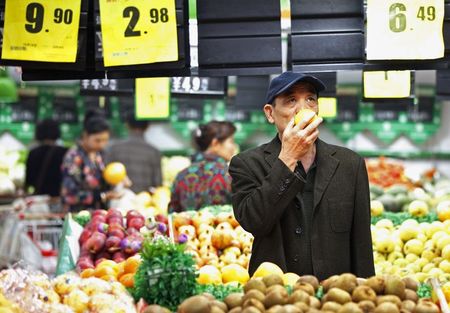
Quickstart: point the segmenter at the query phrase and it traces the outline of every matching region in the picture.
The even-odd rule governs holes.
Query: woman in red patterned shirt
[[[236,128],[231,122],[212,121],[208,123],[199,126],[194,133],[194,141],[197,146],[199,153],[194,156],[192,164],[178,174],[173,184],[171,200],[169,206],[169,212],[179,212],[189,210],[196,210],[209,205],[218,205],[231,203],[231,178],[228,173],[228,163],[237,151],[234,136]]]
[[[102,176],[105,165],[104,164],[102,152],[108,143],[110,135],[110,127],[104,116],[95,110],[87,112],[85,118],[83,125],[83,132],[81,140],[72,148],[68,151],[64,158],[62,166],[62,180],[61,197],[64,209],[71,212],[76,212],[86,209],[106,209],[106,201],[120,196],[114,191],[109,191],[110,187],[106,185]]]

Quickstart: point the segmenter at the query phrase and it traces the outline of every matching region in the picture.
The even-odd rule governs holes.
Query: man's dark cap
[[[288,71],[271,80],[266,97],[266,103],[271,104],[277,96],[288,90],[290,88],[295,84],[299,82],[307,82],[314,86],[317,94],[325,89],[325,84],[319,79],[313,76],[304,74]]]

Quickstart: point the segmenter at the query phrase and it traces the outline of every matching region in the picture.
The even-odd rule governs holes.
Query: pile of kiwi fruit
[[[414,279],[407,277],[403,279],[397,276],[374,276],[367,279],[356,278],[353,274],[334,275],[322,282],[324,293],[321,303],[321,312],[358,313],[436,313],[440,312],[440,308],[429,299],[419,299],[417,294],[418,284]]]
[[[274,274],[261,278],[252,278],[243,286],[243,293],[233,293],[228,295],[223,302],[216,300],[211,294],[203,294],[190,297],[180,304],[177,313],[313,313],[321,312],[326,313],[439,313],[440,308],[429,299],[419,299],[417,295],[418,283],[412,278],[400,278],[396,276],[374,276],[367,279],[357,278],[354,274],[345,274],[333,276],[321,282],[324,294],[321,301],[315,296],[320,285],[316,277],[309,275],[301,276],[289,293],[284,285],[281,277]],[[154,306],[147,313],[168,313]]]

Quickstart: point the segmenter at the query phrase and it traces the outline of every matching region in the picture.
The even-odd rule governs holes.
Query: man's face
[[[318,97],[315,88],[310,83],[304,82],[299,82],[290,88],[290,89],[276,97],[273,104],[266,104],[264,107],[264,111],[269,122],[275,124],[280,135],[283,134],[284,130],[291,119],[302,109],[309,109],[313,111],[317,114],[318,112]]]

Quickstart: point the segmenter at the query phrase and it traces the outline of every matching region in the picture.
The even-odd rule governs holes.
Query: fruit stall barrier
[[[252,277],[241,284],[200,284],[195,270],[195,262],[191,254],[185,253],[185,244],[173,244],[167,237],[151,235],[143,241],[133,287],[127,287],[112,278],[84,277],[72,271],[52,279],[39,272],[32,272],[20,268],[4,270],[0,274],[0,302],[5,312],[112,312],[135,313],[170,312],[191,313],[206,312],[221,313],[306,312],[358,312],[391,313],[449,312],[445,301],[440,303],[436,297],[445,298],[443,291],[433,292],[429,284],[420,284],[412,278],[403,278],[393,275],[376,276],[366,279],[358,278],[348,273],[333,276],[321,282],[315,277],[310,275],[298,276],[292,273],[284,273],[277,265],[267,262],[261,264]],[[110,261],[102,261],[96,268],[96,274],[101,275],[97,268],[109,268],[117,272],[125,269],[117,268]]]
[[[137,303],[142,297],[146,303],[159,304],[174,310],[185,299],[203,292],[207,292],[214,295],[216,300],[224,300],[231,293],[242,293],[242,287],[252,280],[246,270],[251,250],[252,236],[241,228],[234,217],[230,206],[217,206],[194,212],[186,212],[171,215],[167,218],[159,215],[149,222],[136,211],[130,210],[124,218],[118,210],[94,211],[92,216],[75,216],[85,227],[78,226],[78,236],[74,236],[75,242],[80,250],[80,257],[73,257],[72,270],[76,269],[81,279],[98,279],[108,282],[118,282],[132,294]],[[440,236],[448,235],[449,222],[420,222],[424,225],[431,225],[427,231],[420,229],[418,220],[406,215],[403,222],[397,226],[388,218],[382,218],[373,225],[374,255],[376,260],[377,274],[393,277],[404,282],[408,289],[415,291],[418,297],[430,297],[434,294],[433,303],[439,303],[437,296],[442,294],[450,300],[450,284],[445,282],[441,293],[437,285],[433,293],[425,281],[429,276],[449,281],[443,270],[445,263],[443,257],[427,254],[422,255],[412,245],[412,252],[405,248],[411,246],[407,241],[419,238],[430,240],[441,230]],[[301,277],[293,273],[284,273],[274,264],[265,265],[254,276],[261,277],[275,274],[281,278],[282,283],[287,289],[288,297],[292,296],[293,287]],[[383,245],[376,235],[385,235],[390,231],[398,236],[390,253],[378,251]],[[425,257],[441,258],[438,265],[430,266],[423,265]],[[322,281],[322,288],[314,289],[314,297],[321,299],[324,292],[328,290]],[[419,266],[420,272],[411,272],[404,270],[410,263]],[[161,242],[150,241],[149,238],[166,238]],[[69,216],[65,222],[78,224]],[[407,300],[400,291],[399,297],[402,302]],[[383,216],[389,217],[391,213],[385,212]],[[117,237],[125,240],[110,239],[110,237]],[[184,283],[188,285],[185,289],[181,288]],[[440,306],[445,313],[445,304]],[[139,233],[134,232],[135,227],[139,229]],[[353,292],[346,291],[353,298]],[[317,307],[316,300],[310,300]],[[327,303],[326,308],[335,305]],[[169,291],[163,286],[170,285]],[[374,305],[382,305],[375,300]],[[417,299],[411,295],[412,301]],[[172,240],[168,239],[171,232]],[[359,285],[364,281],[359,279]]]

